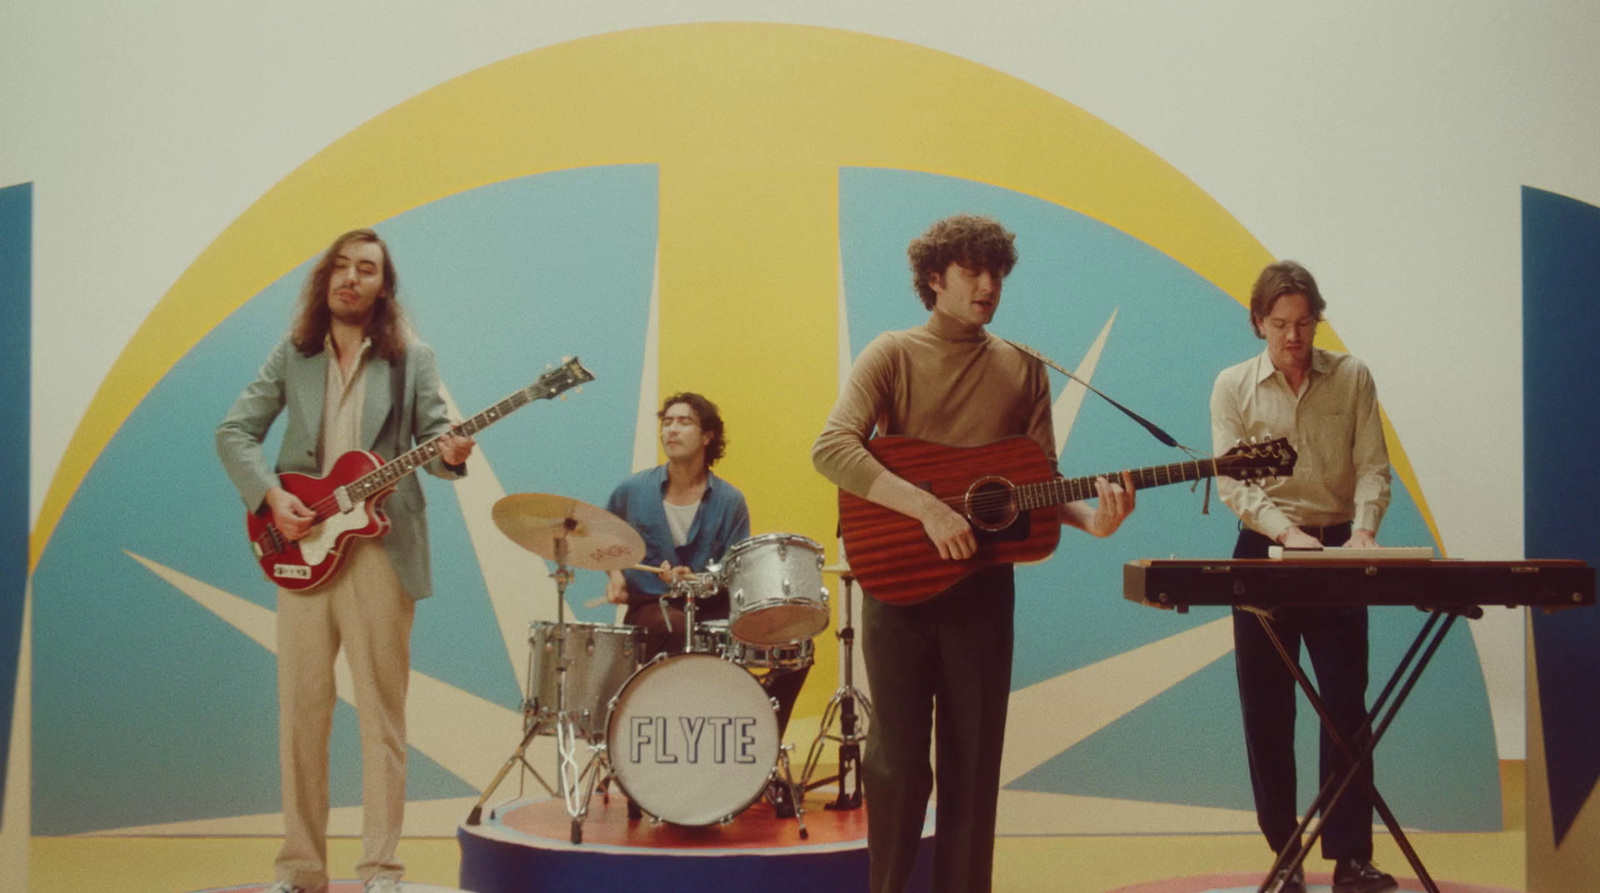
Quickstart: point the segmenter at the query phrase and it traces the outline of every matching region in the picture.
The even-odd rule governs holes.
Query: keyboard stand
[[[1481,607],[1428,608],[1428,618],[1369,711],[1355,742],[1346,742],[1335,727],[1313,683],[1282,642],[1271,622],[1273,610],[1240,606],[1256,614],[1273,645],[1320,718],[1323,727],[1346,756],[1349,766],[1344,774],[1328,779],[1312,802],[1289,844],[1278,855],[1257,893],[1278,893],[1282,879],[1302,864],[1322,833],[1322,819],[1342,798],[1363,767],[1370,766],[1375,749],[1456,620],[1463,616],[1478,620],[1482,615]],[[1440,891],[1374,783],[1367,783],[1372,804],[1428,893]]]

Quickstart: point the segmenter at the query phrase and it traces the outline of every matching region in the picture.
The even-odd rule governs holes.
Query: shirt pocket
[[[1299,450],[1299,462],[1295,471],[1296,478],[1306,473],[1328,486],[1347,473],[1351,462],[1353,412],[1320,412],[1309,425],[1302,419]]]

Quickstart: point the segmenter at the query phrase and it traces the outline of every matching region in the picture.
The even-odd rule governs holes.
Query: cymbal
[[[821,572],[825,574],[834,574],[842,576],[854,576],[852,571],[848,563],[837,563],[839,564],[827,565],[821,568]]]
[[[564,539],[566,546],[565,564],[570,567],[604,571],[625,569],[641,561],[645,553],[645,545],[639,534],[621,518],[599,507],[560,495],[529,493],[508,495],[495,503],[491,514],[498,528],[516,544],[552,561],[561,561],[557,544]]]

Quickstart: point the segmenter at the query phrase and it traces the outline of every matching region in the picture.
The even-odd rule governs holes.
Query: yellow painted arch
[[[619,32],[565,43],[504,60],[435,87],[363,124],[293,171],[230,225],[179,278],[130,341],[97,392],[51,481],[30,546],[30,567],[35,566],[67,503],[110,438],[164,373],[229,313],[347,229],[367,225],[474,187],[555,170],[624,163],[655,163],[661,172],[661,389],[706,382],[804,381],[775,408],[773,394],[751,385],[719,398],[727,415],[744,419],[746,443],[809,443],[834,396],[837,373],[837,170],[848,165],[941,173],[1025,193],[1090,216],[1161,250],[1240,301],[1270,254],[1243,226],[1178,171],[1127,136],[1055,95],[959,57],[888,39],[829,29],[771,24],[696,24]],[[831,494],[798,452],[794,455],[730,455],[725,468],[751,495],[761,530],[763,505],[782,505],[787,526],[827,542],[832,526]],[[816,324],[788,333],[793,352],[777,357],[762,342],[776,306]],[[1390,431],[1391,457],[1438,542],[1437,530],[1404,452]],[[709,325],[722,333],[728,349],[711,353],[685,345]],[[1338,336],[1324,330],[1322,344],[1339,348]],[[755,293],[764,300],[724,300]]]

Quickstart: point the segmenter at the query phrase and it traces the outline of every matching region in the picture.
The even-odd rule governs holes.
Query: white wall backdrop
[[[516,0],[318,0],[111,3],[78,1],[0,5],[0,185],[34,182],[34,361],[31,502],[34,517],[80,419],[119,352],[177,277],[229,223],[294,168],[367,119],[443,81],[512,55],[595,34],[677,22],[758,21],[820,25],[889,37],[948,52],[1023,79],[1118,127],[1194,180],[1278,256],[1298,258],[1319,275],[1337,333],[1374,368],[1385,406],[1417,470],[1445,546],[1454,557],[1511,558],[1522,554],[1519,190],[1524,184],[1600,204],[1600,53],[1600,7],[1588,1],[1375,3],[1181,2],[841,2],[837,0],[545,3]],[[1502,759],[1522,757],[1520,622],[1508,612],[1474,626],[1486,664]],[[1004,140],[1007,124],[977,109],[927,109],[968,133]]]

